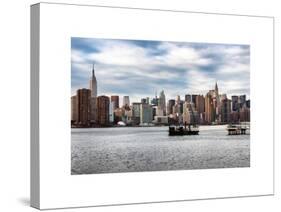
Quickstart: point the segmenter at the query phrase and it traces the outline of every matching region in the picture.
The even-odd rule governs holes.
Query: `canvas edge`
[[[39,126],[39,81],[40,59],[40,4],[30,5],[30,68],[30,206],[39,209],[40,207],[40,162]]]

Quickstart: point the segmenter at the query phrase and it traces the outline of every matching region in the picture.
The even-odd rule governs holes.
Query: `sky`
[[[151,41],[139,40],[128,40],[85,38],[72,37],[71,42],[71,92],[73,96],[78,88],[89,88],[89,79],[91,78],[93,62],[95,65],[95,73],[97,80],[98,95],[119,95],[121,100],[123,96],[129,95],[131,102],[140,102],[141,98],[152,97],[164,90],[166,96],[166,100],[173,99],[179,94],[183,100],[185,94],[201,94],[205,95],[209,90],[214,89],[216,81],[218,83],[219,93],[224,94],[229,98],[233,95],[239,95],[246,94],[248,99],[250,95],[250,45],[228,44],[194,43],[186,42]]]

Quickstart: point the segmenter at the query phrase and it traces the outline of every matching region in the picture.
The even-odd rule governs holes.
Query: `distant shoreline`
[[[92,127],[71,127],[71,129],[86,129],[97,128],[95,129],[102,128],[145,128],[149,127],[147,128],[154,127],[167,127],[170,125],[155,125],[139,126],[133,126],[127,125],[129,126],[108,126]],[[229,124],[232,124],[230,123],[223,123],[221,124],[205,124],[197,125],[198,127],[203,126],[225,126]]]

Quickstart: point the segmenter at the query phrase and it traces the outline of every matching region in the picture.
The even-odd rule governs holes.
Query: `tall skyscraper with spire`
[[[90,87],[89,85],[91,92],[91,97],[97,97],[97,81],[95,75],[95,69],[94,65],[96,64],[93,64],[92,72],[92,76],[90,80]]]

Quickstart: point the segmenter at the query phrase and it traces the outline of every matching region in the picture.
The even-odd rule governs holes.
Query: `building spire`
[[[215,91],[218,92],[218,89],[217,80],[215,86]]]
[[[96,75],[95,74],[95,68],[94,70],[95,63],[93,63],[92,72],[92,76]]]

